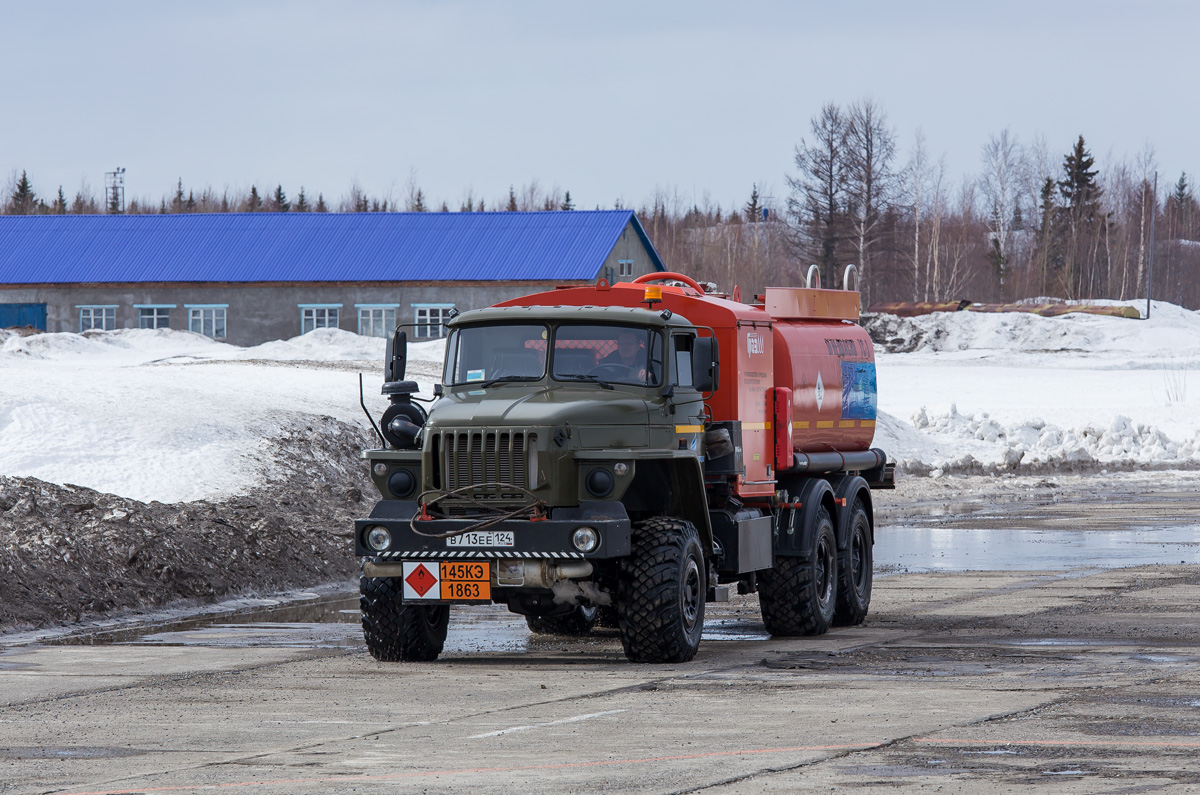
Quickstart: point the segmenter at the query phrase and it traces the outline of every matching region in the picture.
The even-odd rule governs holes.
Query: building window
[[[187,305],[189,313],[188,330],[215,339],[226,339],[226,317],[227,305]]]
[[[618,260],[619,273],[618,275],[622,277],[627,276],[632,276],[634,271],[634,260],[622,259],[624,260]]]
[[[339,312],[340,304],[322,304],[320,305],[300,305],[302,315],[301,320],[301,335],[319,328],[337,328],[339,324]]]
[[[116,305],[108,306],[78,306],[79,312],[79,332],[90,330],[115,330]]]
[[[170,327],[169,319],[171,309],[176,307],[172,305],[134,305],[138,312],[138,328],[143,329],[165,329]]]
[[[398,304],[378,305],[363,305],[355,305],[358,310],[358,333],[363,336],[378,337],[385,337],[395,329]]]
[[[415,304],[415,338],[439,338],[445,336],[446,330],[444,326],[455,314],[453,304]]]

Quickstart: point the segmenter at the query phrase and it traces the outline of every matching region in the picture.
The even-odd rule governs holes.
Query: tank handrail
[[[683,274],[667,271],[669,272],[661,272],[644,274],[634,279],[632,283],[638,284],[655,281],[672,280],[680,281],[704,295],[706,291],[693,279]]]
[[[815,271],[818,290],[821,286],[821,280],[820,269],[818,265],[814,263],[809,267],[806,277],[806,288],[812,288],[812,279]]]
[[[849,291],[849,281],[851,273],[853,272],[856,290],[860,287],[859,276],[859,270],[855,264],[848,264],[845,268],[843,276],[843,290]]]

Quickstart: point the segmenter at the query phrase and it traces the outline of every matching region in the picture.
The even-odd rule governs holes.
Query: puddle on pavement
[[[980,529],[917,527],[884,527],[877,530],[874,554],[876,565],[891,571],[1005,571],[1060,570],[1079,568],[1109,568],[1138,565],[1200,563],[1200,525],[1182,527],[1115,531],[1022,529]]]
[[[1144,527],[1129,523],[1130,496],[1119,503],[1078,503],[1039,512],[1037,499],[1001,504],[967,501],[923,505],[898,522],[878,528],[874,553],[877,576],[898,572],[1055,570],[1080,572],[1133,565],[1200,563],[1200,527],[1194,501],[1170,495],[1172,501]],[[287,600],[244,600],[228,609],[147,621],[139,625],[101,626],[42,642],[67,645],[120,644],[171,646],[260,647],[363,651],[357,591],[300,593]],[[620,646],[615,630],[601,630],[584,639],[531,634],[522,618],[500,605],[454,607],[444,653],[449,656],[608,646]],[[705,622],[704,641],[755,642],[770,639],[759,621],[750,619],[714,617]],[[1149,513],[1137,514],[1143,526]],[[1140,500],[1139,505],[1156,504],[1153,500]]]

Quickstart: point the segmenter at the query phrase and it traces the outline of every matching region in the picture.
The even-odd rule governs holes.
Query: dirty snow
[[[378,394],[385,341],[331,328],[244,349],[181,331],[135,330],[23,336],[0,330],[0,475],[29,476],[60,484],[71,483],[143,501],[187,501],[243,494],[268,479],[279,465],[270,454],[272,440],[328,418],[367,428],[358,401],[358,373],[363,373],[368,405],[377,417],[387,402]],[[880,316],[870,323],[877,342],[880,419],[875,442],[911,474],[967,472],[1200,467],[1200,313],[1157,302],[1148,321],[1081,315],[1048,318],[1025,314],[945,313],[908,319]],[[409,345],[410,374],[428,397],[441,368],[443,341]]]

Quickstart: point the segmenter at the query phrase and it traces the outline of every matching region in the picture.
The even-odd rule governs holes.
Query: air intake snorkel
[[[398,327],[386,345],[382,394],[388,396],[390,404],[383,414],[380,425],[380,433],[392,447],[399,449],[412,449],[420,446],[418,438],[427,415],[423,408],[412,402],[412,396],[420,390],[416,381],[404,380],[407,361],[407,333]]]

